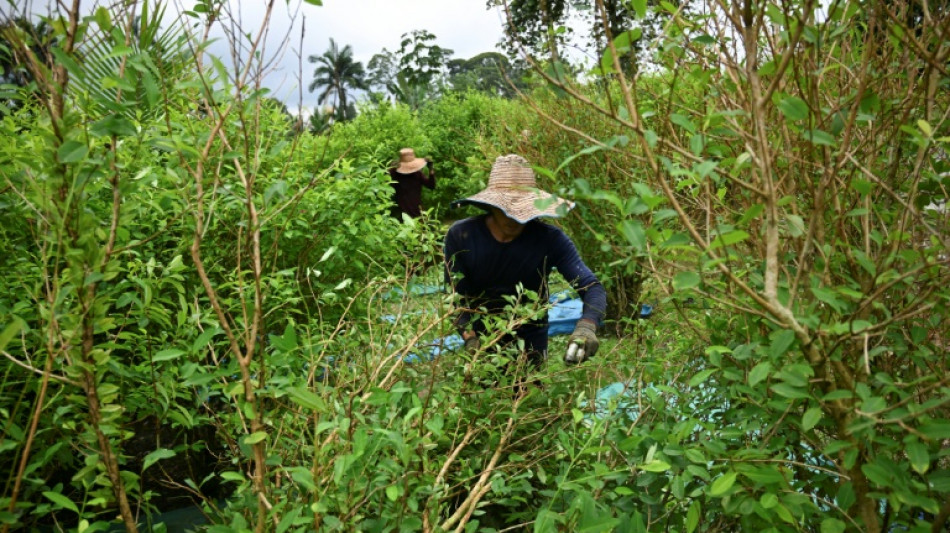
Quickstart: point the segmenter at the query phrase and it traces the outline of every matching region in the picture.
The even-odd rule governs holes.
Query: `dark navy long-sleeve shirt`
[[[581,317],[599,323],[606,309],[606,293],[601,283],[581,259],[575,245],[561,229],[537,220],[528,222],[519,236],[510,242],[499,242],[492,235],[486,224],[486,214],[455,222],[448,231],[444,245],[446,261],[446,280],[462,298],[466,308],[472,310],[484,307],[489,312],[501,311],[507,303],[504,296],[516,296],[519,283],[526,289],[536,292],[545,302],[548,297],[547,279],[552,269],[556,269],[578,292],[584,303]],[[465,327],[471,318],[471,313],[464,310],[456,322],[459,327]],[[539,322],[530,329],[546,328],[547,320],[546,316]]]
[[[432,162],[428,161],[426,167],[410,174],[402,174],[396,171],[396,167],[390,169],[391,184],[394,189],[393,200],[395,204],[393,213],[397,218],[401,218],[401,213],[405,213],[413,218],[421,217],[421,195],[423,186],[431,189],[435,189],[435,173]]]

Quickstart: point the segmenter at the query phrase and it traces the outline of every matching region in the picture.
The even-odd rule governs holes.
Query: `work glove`
[[[465,340],[464,345],[465,351],[470,354],[475,353],[480,347],[480,341],[478,335],[476,335]]]
[[[594,356],[599,347],[599,342],[596,336],[596,327],[595,323],[589,320],[583,319],[578,321],[572,334],[569,341],[567,351],[563,361],[567,364],[574,364],[579,363]]]

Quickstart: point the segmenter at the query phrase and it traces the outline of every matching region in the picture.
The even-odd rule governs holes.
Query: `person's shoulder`
[[[458,227],[461,228],[474,225],[479,222],[480,216],[472,216],[467,218],[461,219],[456,221],[451,224],[450,229]]]
[[[467,232],[476,227],[479,222],[480,216],[473,216],[456,221],[449,226],[448,233],[453,234],[459,234]]]
[[[567,236],[565,232],[560,227],[542,220],[540,219],[534,219],[529,222],[529,227],[536,233],[546,236]]]

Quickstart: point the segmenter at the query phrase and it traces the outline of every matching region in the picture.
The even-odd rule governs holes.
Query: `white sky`
[[[314,6],[298,0],[276,0],[270,28],[270,35],[265,53],[273,54],[284,36],[290,31],[290,40],[273,73],[268,75],[265,84],[295,112],[298,103],[301,84],[303,92],[303,107],[310,108],[315,104],[316,94],[305,91],[316,65],[307,62],[308,55],[322,55],[329,47],[329,41],[332,37],[340,48],[350,44],[355,59],[366,67],[370,59],[385,48],[392,52],[398,51],[402,35],[415,30],[426,30],[435,36],[434,45],[453,50],[452,58],[469,58],[481,53],[496,50],[496,46],[503,36],[502,23],[504,15],[499,9],[486,7],[486,0],[323,0],[323,6]],[[255,32],[260,24],[265,0],[231,0],[234,18],[240,17],[245,31]],[[305,23],[305,35],[301,46],[300,31]],[[298,82],[301,59],[302,55],[302,79]]]
[[[304,109],[310,109],[315,105],[316,95],[307,91],[315,66],[307,61],[307,56],[323,54],[329,47],[329,41],[332,37],[340,47],[350,45],[355,59],[367,67],[370,59],[385,48],[392,52],[398,51],[402,35],[417,30],[427,30],[435,36],[434,44],[453,51],[452,59],[469,58],[484,52],[498,50],[497,45],[502,38],[504,13],[498,8],[487,8],[488,0],[322,0],[323,6],[314,6],[302,0],[275,0],[267,42],[263,52],[265,57],[274,57],[275,61],[263,83],[272,90],[272,95],[286,103],[292,112],[296,112],[302,87]],[[257,35],[269,0],[228,0],[231,16],[248,34]],[[0,0],[0,14],[24,11],[43,14],[55,11],[55,0],[14,0],[13,7],[8,4],[9,0]],[[223,39],[209,47],[209,51],[221,58],[226,65],[231,65],[227,42]],[[165,0],[169,14],[194,8],[195,0]],[[97,6],[108,5],[112,0],[83,0],[80,5],[83,12],[89,13]],[[282,54],[276,54],[286,36],[288,40]],[[302,26],[305,31],[303,43],[300,38]],[[195,19],[187,19],[186,24],[192,25]]]

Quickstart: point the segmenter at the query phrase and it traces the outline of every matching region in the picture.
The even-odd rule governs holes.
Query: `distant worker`
[[[435,189],[435,175],[432,162],[416,156],[412,148],[402,148],[399,153],[399,160],[396,166],[390,168],[389,173],[392,179],[391,183],[394,189],[393,199],[395,204],[392,211],[394,216],[401,219],[403,213],[413,218],[421,216],[421,194],[423,185],[430,189]]]
[[[535,292],[546,302],[548,298],[548,276],[555,268],[583,299],[582,315],[572,333],[564,359],[565,363],[579,363],[595,354],[599,346],[595,331],[606,310],[606,290],[582,260],[572,240],[559,228],[538,220],[542,217],[560,217],[573,207],[573,203],[538,189],[532,167],[518,154],[497,157],[490,174],[488,188],[455,204],[476,204],[488,213],[458,221],[451,226],[445,238],[446,282],[461,296],[463,308],[454,322],[469,351],[480,349],[480,336],[488,333],[482,313],[499,314],[508,303],[504,297],[517,296],[519,288]],[[522,339],[527,361],[537,368],[547,358],[548,320],[546,315],[517,328],[514,335],[502,340],[507,343]]]

